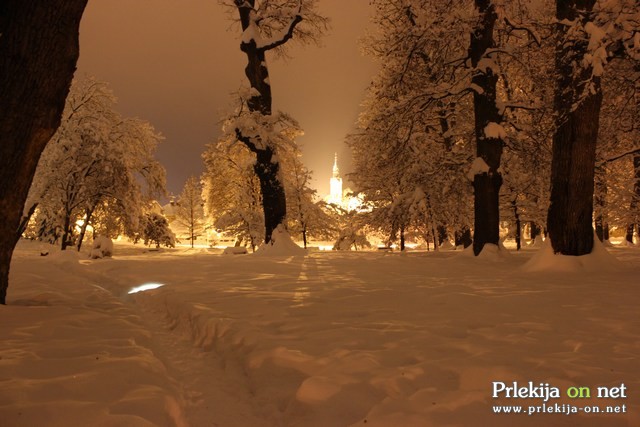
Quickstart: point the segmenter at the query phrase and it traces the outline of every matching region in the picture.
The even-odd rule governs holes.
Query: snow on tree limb
[[[473,181],[475,176],[478,175],[489,173],[490,169],[486,162],[480,157],[476,157],[471,166],[466,176],[471,181]]]

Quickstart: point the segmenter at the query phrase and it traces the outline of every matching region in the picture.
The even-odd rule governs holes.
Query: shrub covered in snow
[[[367,239],[365,234],[361,231],[355,229],[351,227],[347,227],[347,228],[341,231],[339,236],[334,245],[333,250],[349,250],[353,249],[357,250],[365,248],[371,248],[371,243]]]
[[[239,247],[232,246],[230,247],[226,247],[223,252],[223,255],[236,255],[247,254],[248,252],[246,247],[239,246]]]
[[[111,257],[113,254],[113,250],[114,246],[112,240],[105,236],[99,236],[94,239],[92,246],[92,249],[90,253],[90,259],[98,259],[106,257]]]

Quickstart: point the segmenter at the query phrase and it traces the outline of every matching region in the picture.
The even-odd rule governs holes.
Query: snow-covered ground
[[[20,242],[12,266],[8,305],[0,307],[0,426],[308,426],[640,426],[640,281],[640,248],[608,248],[620,262],[589,269],[604,257],[580,265],[569,263],[551,273],[548,253],[524,266],[539,250],[528,249],[505,257],[488,253],[478,258],[462,253],[313,252],[305,256],[226,255],[205,249],[149,251],[141,247],[116,245],[114,259],[90,260],[73,252],[61,253],[33,242]],[[492,397],[494,382],[514,383],[521,387],[558,388],[562,397],[522,399]],[[495,405],[519,405],[526,412],[540,408],[617,407],[623,413],[604,415],[578,410],[577,414],[495,414]],[[591,399],[568,399],[573,387],[589,387]],[[130,289],[150,282],[165,285],[155,289],[129,294]],[[605,387],[620,398],[596,398],[597,387]]]

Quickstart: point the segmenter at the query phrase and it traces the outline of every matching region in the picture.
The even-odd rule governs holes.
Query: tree
[[[608,2],[593,0],[556,0],[556,83],[554,107],[557,119],[552,151],[551,194],[547,225],[554,253],[577,256],[591,253],[593,246],[593,214],[594,174],[600,114],[602,102],[601,79],[607,59],[615,51],[637,57],[640,51],[637,34],[640,29],[638,8],[633,0],[624,0],[620,2]]]
[[[411,170],[415,165],[412,158],[418,155],[425,159],[432,170],[443,164],[460,168],[455,150],[460,150],[468,136],[464,125],[472,121],[476,150],[470,176],[474,191],[474,253],[478,255],[486,243],[499,244],[499,194],[502,183],[501,158],[509,130],[505,119],[511,110],[530,107],[522,96],[506,98],[507,81],[502,70],[503,65],[524,68],[519,53],[540,39],[528,24],[530,13],[527,2],[496,2],[489,0],[442,2],[431,0],[375,0],[376,11],[375,20],[381,31],[367,42],[366,49],[384,61],[379,78],[375,83],[373,107],[380,112],[367,128],[367,132],[385,122],[391,122],[381,134],[396,148],[394,152],[383,151],[394,164],[401,158],[409,158],[410,163],[401,165],[402,170]],[[428,173],[422,176],[422,181],[409,179],[402,172],[403,189],[398,190],[410,198],[421,192],[428,198],[420,205],[440,214],[442,197],[431,189],[438,177],[427,180]],[[430,215],[443,239],[450,227],[442,216]],[[432,147],[442,143],[446,156],[431,156]],[[467,224],[460,220],[455,235],[463,234]],[[413,212],[425,212],[421,207]],[[469,120],[470,112],[475,118]]]
[[[322,201],[315,201],[317,191],[310,188],[312,173],[305,167],[300,158],[299,150],[295,149],[285,160],[287,174],[283,177],[286,190],[288,207],[288,217],[290,221],[289,229],[301,234],[304,248],[306,248],[310,237],[326,240],[332,239],[336,232],[336,226],[334,218],[327,212],[326,203]]]
[[[176,220],[181,224],[187,228],[192,249],[194,246],[195,239],[201,235],[204,229],[204,218],[202,194],[202,190],[199,179],[194,176],[190,176],[187,180],[179,197],[176,210]]]
[[[75,80],[67,99],[62,124],[42,154],[25,207],[23,225],[34,212],[38,221],[56,225],[62,232],[60,236],[62,250],[73,244],[80,250],[85,233],[99,206],[103,214],[108,211],[116,215],[126,234],[136,227],[136,221],[142,214],[142,208],[153,198],[164,194],[165,178],[164,168],[154,159],[155,149],[162,138],[150,124],[139,119],[122,118],[115,110],[116,99],[105,83],[89,78]],[[81,224],[79,232],[76,232],[77,224]]]
[[[640,63],[635,64],[630,61],[620,61],[616,60],[608,65],[602,80],[603,95],[598,142],[596,153],[596,168],[595,175],[596,183],[594,203],[596,234],[601,241],[607,240],[609,227],[627,228],[626,240],[633,244],[634,224],[638,222],[638,198],[640,194],[638,179],[640,175],[640,125],[638,119],[640,112]]]
[[[237,11],[243,33],[240,48],[247,58],[245,73],[251,88],[250,96],[247,102],[249,113],[244,116],[235,129],[236,136],[256,157],[254,170],[260,181],[265,229],[264,237],[266,244],[270,242],[272,233],[278,225],[283,224],[286,216],[286,199],[284,187],[279,177],[280,165],[276,149],[271,140],[272,95],[266,56],[267,52],[274,51],[282,53],[286,43],[293,39],[306,43],[317,40],[326,28],[328,20],[315,12],[316,0],[228,0],[223,3]]]
[[[223,138],[218,143],[208,145],[203,157],[206,170],[203,176],[203,193],[205,216],[211,220],[216,228],[236,237],[236,246],[246,242],[255,249],[263,238],[264,227],[261,203],[260,185],[253,169],[254,159],[251,153],[244,145],[231,143],[233,140]]]
[[[36,0],[5,0],[0,7],[0,110],[0,304],[6,304],[10,262],[18,238],[16,232],[19,226],[22,211],[41,152],[58,127],[79,54],[79,25],[87,0],[53,0],[44,2]]]
[[[483,167],[474,174],[473,184],[474,190],[474,227],[473,246],[474,254],[478,255],[487,243],[498,245],[499,241],[499,194],[502,183],[502,175],[499,170],[504,141],[506,134],[501,125],[502,117],[497,104],[497,87],[499,75],[496,69],[492,52],[496,46],[494,39],[494,29],[498,15],[492,0],[475,0],[475,6],[479,15],[478,21],[472,33],[469,54],[474,71],[471,84],[478,88],[473,94],[476,147],[477,160],[483,162]]]
[[[157,250],[162,245],[169,247],[175,247],[175,236],[169,227],[167,219],[159,213],[151,212],[145,215],[145,222],[143,232],[144,244],[147,245],[155,244]]]

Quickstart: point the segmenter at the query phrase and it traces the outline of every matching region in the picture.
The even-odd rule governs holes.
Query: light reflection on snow
[[[149,290],[156,289],[160,287],[164,286],[164,284],[158,283],[147,283],[142,285],[134,287],[130,290],[129,290],[128,294],[132,294]]]
[[[291,306],[293,307],[301,307],[305,306],[305,300],[310,297],[311,294],[308,287],[302,287],[295,289],[293,296],[293,300],[295,304]]]

